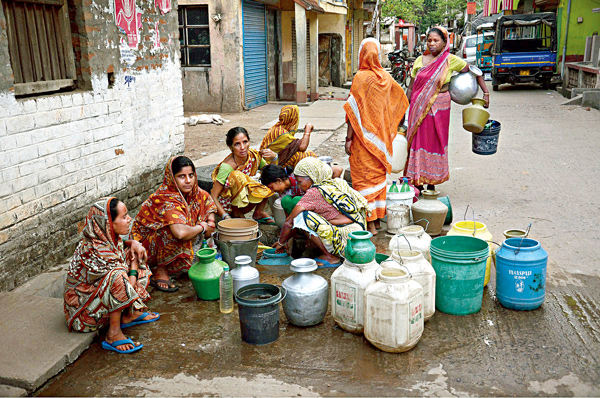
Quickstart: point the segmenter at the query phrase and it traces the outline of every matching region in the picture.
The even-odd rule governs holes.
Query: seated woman
[[[217,208],[210,194],[198,187],[195,167],[192,161],[184,156],[177,156],[170,159],[165,168],[164,178],[160,187],[142,205],[140,210],[135,219],[131,233],[133,238],[141,242],[148,252],[148,262],[156,277],[151,281],[151,285],[161,291],[168,292],[178,291],[178,287],[168,274],[178,274],[186,271],[192,266],[193,252],[193,242],[198,237],[208,238],[215,228],[215,215]]]
[[[145,266],[146,252],[140,243],[134,240],[122,241],[120,235],[128,235],[131,218],[128,214],[125,204],[112,197],[99,199],[89,210],[81,241],[75,251],[67,275],[64,294],[64,309],[69,331],[86,332],[95,331],[108,324],[108,331],[102,344],[103,348],[120,353],[132,353],[140,350],[144,345],[135,343],[124,335],[122,329],[131,326],[159,320],[160,314],[144,312],[147,307],[144,303],[151,298],[146,289],[151,273]]]
[[[298,230],[303,230],[309,234],[309,239],[324,253],[316,259],[319,266],[330,267],[335,267],[339,265],[347,243],[347,237],[351,231],[365,230],[368,207],[366,199],[356,191],[349,187],[346,181],[340,178],[332,179],[332,169],[323,162],[314,158],[305,158],[298,163],[294,171],[297,180],[300,187],[305,193],[286,220],[281,232],[279,239],[274,246],[278,252],[283,251],[288,240]]]
[[[308,157],[316,157],[315,153],[307,150],[310,140],[310,135],[313,129],[311,124],[306,124],[304,134],[301,140],[295,138],[299,123],[299,109],[297,105],[286,105],[281,110],[279,117],[279,121],[273,126],[269,130],[261,142],[260,152],[263,157],[283,167],[290,166],[293,168],[301,159]]]
[[[258,151],[249,147],[249,134],[243,127],[236,127],[229,130],[226,137],[226,142],[232,153],[225,158],[214,170],[212,174],[213,187],[210,193],[216,204],[218,213],[224,219],[232,217],[243,218],[245,214],[253,210],[253,219],[263,224],[275,225],[274,220],[264,210],[267,203],[267,198],[273,194],[270,189],[251,178],[267,164]]]
[[[281,205],[286,214],[289,215],[304,193],[298,184],[291,168],[289,167],[283,167],[274,164],[270,165],[266,165],[261,172],[261,183],[280,195],[281,201]]]

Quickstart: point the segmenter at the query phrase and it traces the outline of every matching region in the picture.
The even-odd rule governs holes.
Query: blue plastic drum
[[[496,253],[496,293],[498,301],[505,307],[518,310],[532,310],[537,308],[543,303],[545,296],[546,274],[548,255],[539,242],[533,239],[525,238],[511,238],[505,240],[500,248]]]

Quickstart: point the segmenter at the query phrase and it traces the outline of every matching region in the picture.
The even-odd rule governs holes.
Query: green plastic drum
[[[482,304],[486,263],[489,252],[488,243],[478,238],[466,236],[445,236],[436,238],[431,241],[431,250],[432,265],[436,273],[436,294],[435,305],[437,310],[451,315],[464,315],[476,313],[480,311]]]

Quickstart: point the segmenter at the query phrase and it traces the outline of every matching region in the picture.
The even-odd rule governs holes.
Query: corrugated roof
[[[313,11],[319,13],[325,13],[325,10],[319,5],[318,0],[294,0],[294,2],[300,5],[308,11]]]

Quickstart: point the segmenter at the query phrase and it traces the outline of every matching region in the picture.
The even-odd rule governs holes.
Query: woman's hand
[[[488,93],[484,93],[483,99],[485,100],[484,108],[489,108],[490,100],[490,94]]]
[[[312,124],[308,123],[307,123],[304,128],[305,134],[310,134],[313,130],[314,128]]]
[[[352,140],[346,140],[345,145],[345,151],[347,155],[351,155],[351,146]]]
[[[276,253],[281,253],[285,252],[286,248],[286,246],[285,244],[281,244],[278,240],[273,246],[273,249],[274,247]]]
[[[263,158],[267,160],[275,160],[273,159],[277,158],[277,153],[269,149],[264,149],[260,151],[260,153]]]
[[[141,262],[145,263],[147,260],[147,254],[146,250],[141,243],[135,240],[131,240],[130,247],[131,247],[131,251],[132,261],[137,260],[137,262]]]

